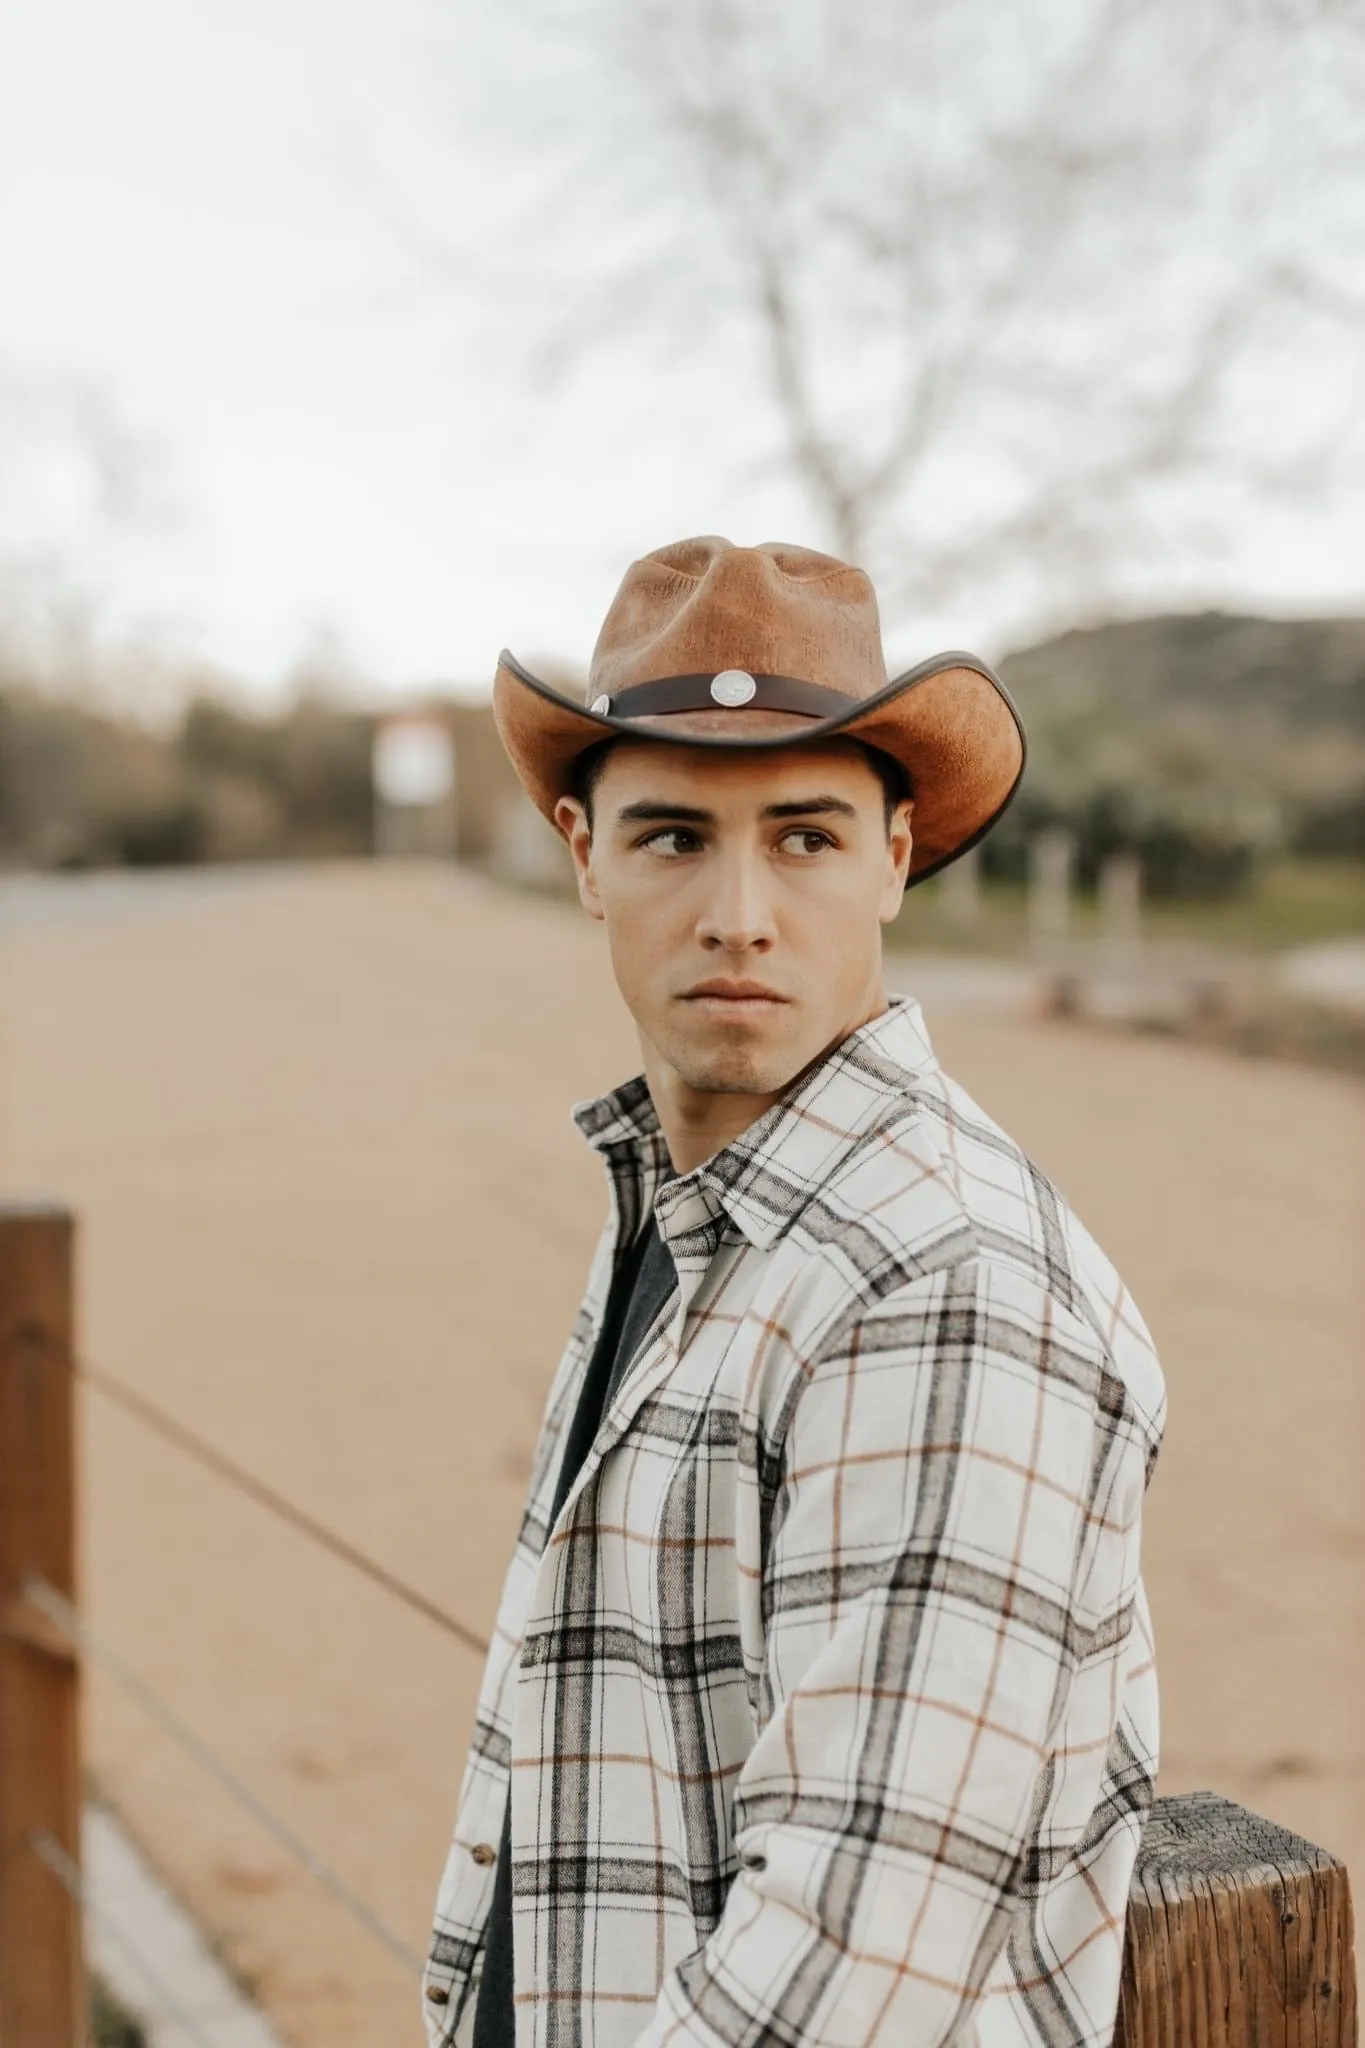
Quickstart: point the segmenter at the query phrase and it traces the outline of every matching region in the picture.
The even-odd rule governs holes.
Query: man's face
[[[772,1095],[885,1004],[881,974],[881,927],[899,908],[911,851],[908,801],[898,806],[888,834],[882,785],[861,750],[847,742],[740,753],[623,739],[612,746],[594,793],[592,831],[577,800],[563,798],[555,816],[573,851],[583,905],[606,925],[617,984],[643,1036],[686,1089],[715,1094]]]

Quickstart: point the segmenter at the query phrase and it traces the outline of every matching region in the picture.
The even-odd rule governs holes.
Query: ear
[[[903,898],[913,847],[913,838],[910,821],[913,799],[903,799],[893,812],[887,836],[886,863],[879,913],[880,922],[889,924],[897,915]]]
[[[602,921],[604,915],[592,867],[592,836],[585,809],[578,799],[564,795],[556,804],[552,820],[568,845],[574,865],[580,902],[590,915]]]

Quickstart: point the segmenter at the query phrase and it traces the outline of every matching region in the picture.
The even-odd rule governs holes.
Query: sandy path
[[[190,888],[70,893],[61,916],[0,911],[0,1126],[4,1192],[60,1195],[81,1213],[86,1350],[482,1630],[517,1518],[535,1422],[601,1213],[597,1163],[566,1120],[568,1103],[634,1070],[634,1046],[596,929],[555,905],[510,900],[445,870],[345,866]],[[1171,1423],[1149,1510],[1147,1559],[1163,1690],[1163,1791],[1209,1784],[1327,1844],[1365,1873],[1364,1491],[1365,1093],[1352,1079],[1065,1027],[937,1016],[926,1006],[943,1063],[1036,1154],[1122,1267],[1162,1347]],[[91,1618],[418,1949],[453,1812],[477,1676],[477,1660],[89,1396],[85,1432],[85,1592]],[[138,1710],[97,1679],[90,1685],[89,1760],[130,1823],[300,2048],[418,2042],[416,1999],[400,1968],[150,1730]]]

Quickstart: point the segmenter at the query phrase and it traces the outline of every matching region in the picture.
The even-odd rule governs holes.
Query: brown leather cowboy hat
[[[728,748],[790,746],[837,737],[854,738],[892,757],[908,772],[913,796],[911,885],[942,868],[982,838],[1007,807],[1022,777],[1027,746],[1021,718],[1004,685],[980,658],[957,650],[938,654],[888,680],[874,590],[865,573],[830,556],[779,542],[746,549],[709,535],[664,546],[630,566],[598,636],[583,705],[559,693],[503,650],[494,684],[493,711],[500,735],[525,790],[547,818],[573,786],[576,758],[613,735]]]

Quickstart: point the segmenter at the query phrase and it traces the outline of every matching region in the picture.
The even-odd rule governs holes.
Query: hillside
[[[1070,632],[1005,658],[999,667],[1022,712],[1031,742],[1028,772],[1017,802],[987,846],[986,863],[1000,873],[1020,870],[1026,837],[1042,823],[1065,823],[1078,834],[1082,875],[1090,875],[1106,852],[1130,844],[1143,854],[1159,893],[1217,893],[1240,886],[1260,855],[1283,848],[1311,855],[1365,857],[1365,618],[1276,620],[1209,612],[1160,616]]]
[[[1299,737],[1332,730],[1365,742],[1365,618],[1275,620],[1216,612],[1153,617],[1070,632],[1005,658],[1000,671],[1023,705],[1047,719],[1099,707],[1113,714],[1162,715],[1193,706],[1228,722],[1247,720]]]

